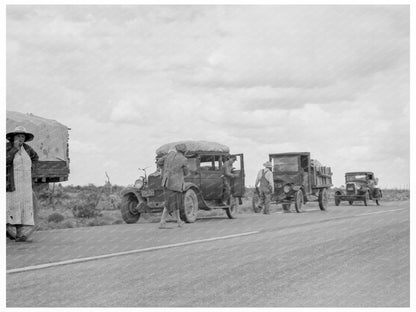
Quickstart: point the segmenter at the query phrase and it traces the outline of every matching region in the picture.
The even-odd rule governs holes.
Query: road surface
[[[315,203],[307,204],[305,214],[239,214],[237,219],[231,220],[223,216],[198,219],[195,223],[179,228],[160,230],[157,223],[128,224],[36,232],[31,243],[8,242],[6,246],[7,264],[6,307],[410,307],[409,201],[401,202],[386,202],[381,205],[330,207],[327,212],[321,212]]]

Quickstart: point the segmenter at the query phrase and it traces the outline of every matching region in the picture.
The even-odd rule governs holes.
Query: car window
[[[220,165],[222,163],[220,162],[221,158],[220,156],[208,155],[201,155],[200,158],[200,168],[201,170],[214,171],[219,171],[221,167]]]
[[[299,170],[298,157],[296,156],[282,156],[278,157],[273,157],[272,159],[273,167],[273,171],[276,172],[296,172]]]

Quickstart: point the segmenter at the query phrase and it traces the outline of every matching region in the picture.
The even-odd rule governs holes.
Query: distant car
[[[323,211],[327,210],[328,204],[328,190],[332,185],[332,173],[330,167],[323,166],[316,160],[310,159],[310,152],[294,152],[290,153],[269,154],[269,158],[272,163],[272,168],[275,192],[272,195],[272,203],[281,204],[286,211],[290,210],[290,206],[293,202],[297,213],[302,212],[303,204],[312,201],[318,201],[320,209]],[[252,206],[255,213],[261,210],[259,206],[259,197],[256,192],[253,197]]]
[[[228,217],[231,219],[236,217],[238,204],[242,204],[241,198],[244,194],[245,188],[245,184],[244,161],[243,154],[235,154],[236,159],[235,166],[233,173],[238,174],[238,178],[233,179],[230,202],[228,202],[228,206],[221,205],[224,186],[223,177],[223,164],[230,155],[229,147],[215,142],[199,141],[183,141],[165,144],[156,150],[156,162],[160,158],[167,154],[170,148],[174,147],[177,143],[184,143],[187,147],[186,157],[189,172],[185,179],[185,188],[183,198],[183,206],[180,210],[181,217],[185,222],[190,223],[195,222],[198,210],[224,209]],[[126,223],[134,223],[138,221],[141,213],[152,213],[161,212],[165,206],[163,188],[161,184],[162,177],[161,170],[158,170],[147,177],[146,175],[137,180],[134,185],[126,188],[122,192],[121,212],[123,219]]]
[[[382,197],[382,191],[376,186],[378,183],[378,178],[375,177],[373,172],[365,171],[359,172],[349,172],[345,174],[345,189],[336,189],[334,197],[336,206],[339,206],[342,201],[348,201],[351,206],[355,201],[359,201],[363,202],[366,207],[370,200],[374,200],[378,206],[380,205],[380,201]]]

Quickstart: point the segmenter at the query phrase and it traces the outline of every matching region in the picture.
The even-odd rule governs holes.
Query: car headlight
[[[283,189],[284,193],[289,193],[291,189],[291,186],[286,184],[287,185],[284,185]]]
[[[141,179],[139,179],[135,181],[134,186],[139,189],[141,189],[143,186],[143,180]]]

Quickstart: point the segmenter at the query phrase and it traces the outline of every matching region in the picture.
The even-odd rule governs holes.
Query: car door
[[[235,154],[231,156],[236,156],[236,160],[233,165],[233,173],[237,173],[238,177],[234,178],[232,181],[232,195],[235,197],[241,197],[244,195],[245,191],[245,177],[244,162],[244,158],[243,154]]]
[[[206,200],[213,200],[220,199],[222,195],[223,190],[223,186],[221,160],[221,155],[200,155],[199,160],[199,169],[201,181],[200,184],[200,188],[202,192],[203,198]]]

